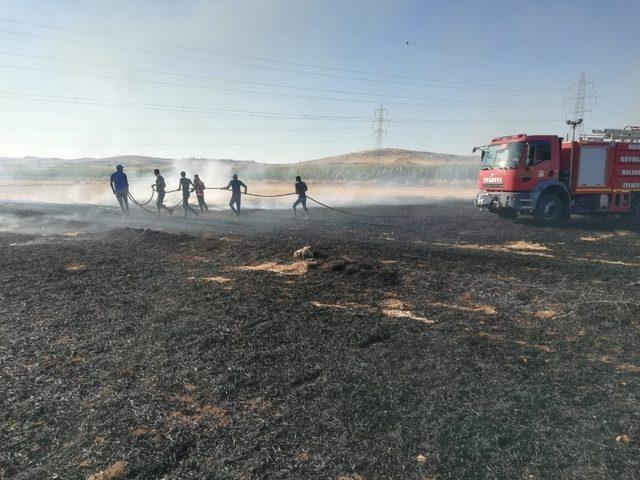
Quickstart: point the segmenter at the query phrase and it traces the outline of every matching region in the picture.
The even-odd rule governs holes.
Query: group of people
[[[183,170],[180,174],[178,190],[182,193],[182,204],[186,218],[190,213],[198,217],[200,213],[209,210],[204,197],[206,186],[197,173],[191,181]],[[116,165],[116,171],[111,175],[110,182],[111,188],[122,210],[124,217],[129,215],[129,185],[127,176],[122,165]],[[234,174],[226,187],[220,189],[231,190],[230,208],[234,216],[239,216],[241,207],[241,194],[247,194],[247,185],[240,180],[237,174]],[[165,206],[164,201],[166,193],[166,182],[159,169],[155,168],[154,173],[156,178],[155,183],[151,185],[157,196],[156,203],[158,217],[163,209],[172,215],[175,209]],[[293,206],[293,215],[297,217],[297,207],[301,205],[308,220],[309,216],[306,204],[308,187],[301,177],[296,176],[295,191],[298,197]],[[192,192],[195,192],[199,207],[199,211],[188,203]]]

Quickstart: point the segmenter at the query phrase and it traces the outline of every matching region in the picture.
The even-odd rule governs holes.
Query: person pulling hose
[[[232,193],[231,199],[229,205],[235,217],[236,217],[240,214],[241,202],[241,187],[244,188],[244,193],[247,194],[247,185],[240,181],[237,174],[233,174],[232,180],[229,183],[225,188],[227,190],[231,189]]]
[[[306,204],[307,197],[306,192],[309,190],[305,182],[303,182],[300,176],[296,176],[295,191],[299,198],[293,203],[293,215],[296,219],[297,210],[296,209],[298,205],[302,205],[302,207],[305,213],[306,219],[309,219],[309,215],[308,210]]]
[[[120,164],[116,166],[116,172],[113,173],[110,178],[110,184],[113,194],[115,195],[118,202],[123,213],[123,217],[129,216],[129,206],[128,201],[129,187],[127,175],[125,174],[123,165]]]

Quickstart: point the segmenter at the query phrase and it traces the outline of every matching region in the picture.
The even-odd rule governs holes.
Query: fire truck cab
[[[581,136],[578,141],[563,141],[562,137],[551,135],[533,135],[521,134],[495,138],[487,145],[473,149],[481,151],[481,168],[478,175],[478,192],[475,203],[480,208],[506,216],[531,215],[541,224],[555,224],[569,218],[570,214],[623,214],[631,216],[640,221],[640,127],[627,127],[623,129],[594,130],[592,134]]]

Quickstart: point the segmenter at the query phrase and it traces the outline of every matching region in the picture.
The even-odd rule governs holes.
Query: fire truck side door
[[[525,173],[522,179],[523,182],[527,182],[532,185],[541,180],[552,178],[558,178],[558,172],[552,169],[551,161],[552,157],[551,143],[547,140],[535,140],[528,142],[527,154],[525,158]]]
[[[608,147],[593,147],[585,146],[580,148],[580,158],[578,174],[578,187],[601,187],[605,185],[606,166],[608,151]]]

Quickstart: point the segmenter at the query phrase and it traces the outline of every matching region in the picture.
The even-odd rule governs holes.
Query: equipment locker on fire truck
[[[579,187],[601,187],[605,185],[606,163],[607,161],[608,147],[584,147],[581,152],[579,173],[577,182]]]

